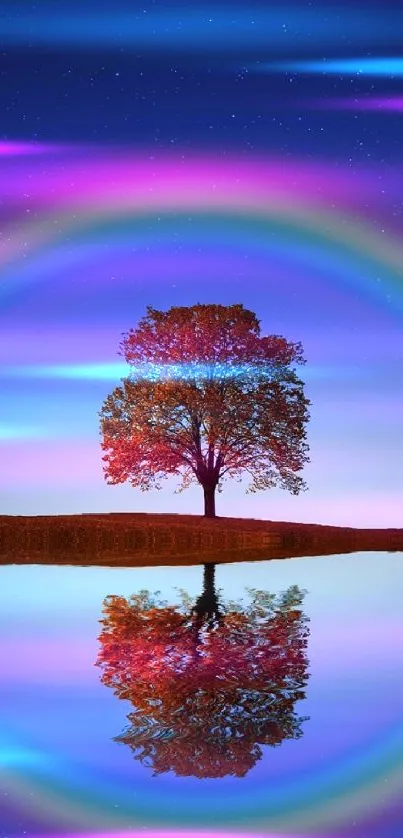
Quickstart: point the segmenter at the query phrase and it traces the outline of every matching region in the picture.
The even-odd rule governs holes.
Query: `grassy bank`
[[[0,563],[30,564],[35,563],[94,565],[145,566],[192,564],[239,561],[365,551],[403,550],[403,529],[357,529],[321,525],[229,518],[207,519],[201,516],[135,513],[113,513],[51,516],[0,516]]]

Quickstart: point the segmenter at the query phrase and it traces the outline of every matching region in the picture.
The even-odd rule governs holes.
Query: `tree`
[[[203,594],[193,606],[187,594],[182,594],[182,605],[170,606],[145,590],[131,597],[106,597],[97,665],[102,669],[101,680],[120,698],[130,702],[133,708],[128,716],[129,728],[114,741],[130,746],[135,757],[158,773],[172,771],[180,776],[211,777],[244,776],[262,756],[261,745],[276,746],[286,739],[299,738],[302,734],[301,724],[306,720],[295,713],[295,703],[305,697],[304,689],[308,679],[306,650],[308,633],[307,621],[301,609],[304,593],[294,586],[278,597],[250,589],[251,602],[246,606],[239,603],[219,602],[214,583],[214,565],[205,565]]]
[[[301,344],[289,342],[281,336],[262,336],[256,315],[241,305],[198,305],[188,307],[174,307],[165,312],[149,308],[135,330],[131,330],[123,336],[120,352],[131,367],[131,373],[106,399],[100,412],[104,470],[107,481],[112,484],[128,482],[144,491],[161,487],[160,480],[174,474],[181,478],[180,491],[196,481],[204,488],[204,516],[215,517],[215,490],[221,491],[224,479],[249,475],[251,479],[248,491],[264,490],[278,485],[296,494],[306,487],[300,473],[308,460],[305,427],[309,417],[303,383],[297,376],[294,365],[305,363]]]

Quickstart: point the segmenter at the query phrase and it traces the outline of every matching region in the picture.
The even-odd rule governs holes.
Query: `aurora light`
[[[39,144],[19,142],[14,142],[0,141],[0,157],[21,156],[27,156],[47,153],[54,148],[49,144]]]
[[[165,6],[133,9],[122,0],[116,3],[114,10],[101,7],[92,0],[71,0],[58,3],[57,13],[51,0],[43,0],[38,8],[21,9],[18,15],[12,14],[13,7],[8,0],[3,6],[0,34],[3,43],[17,45],[29,38],[31,44],[92,50],[124,48],[156,50],[161,49],[194,50],[229,53],[235,49],[245,49],[245,43],[251,51],[285,53],[290,45],[325,45],[337,47],[348,27],[350,43],[360,46],[366,40],[380,44],[401,43],[403,28],[402,15],[395,15],[393,27],[375,11],[367,10],[365,16],[352,8],[344,8],[342,17],[337,6],[327,8],[327,15],[318,15],[317,10],[308,6],[303,9],[295,3],[285,7],[279,3],[269,8],[250,7],[240,4],[226,8],[221,5],[195,2],[190,6],[182,3],[170,9]]]
[[[0,423],[0,442],[9,442],[21,439],[42,439],[47,438],[48,435],[45,429],[38,427],[34,427],[27,425],[8,424]]]
[[[319,73],[341,75],[363,75],[377,77],[403,77],[403,57],[381,57],[367,58],[358,58],[325,59],[314,61],[307,61],[270,63],[260,62],[250,68],[256,72],[277,72],[294,71],[298,73],[311,74]]]
[[[377,97],[368,96],[364,98],[355,97],[353,98],[337,98],[318,100],[307,103],[308,107],[312,107],[327,110],[375,112],[399,112],[403,111],[403,96]]]
[[[275,369],[266,369],[251,365],[225,365],[181,364],[169,365],[145,364],[136,366],[123,363],[95,363],[93,364],[74,364],[46,365],[32,364],[28,366],[8,366],[0,369],[0,374],[5,378],[28,379],[62,379],[115,382],[121,378],[127,377],[152,381],[224,379],[240,379],[251,375],[274,378],[277,370],[281,371],[278,365]],[[350,366],[347,370],[342,366],[311,366],[307,370],[305,367],[302,373],[305,381],[327,379],[344,380],[348,378],[358,381],[365,375],[373,375],[373,371],[366,372],[361,367]],[[10,438],[13,433],[9,428]]]
[[[184,364],[161,364],[145,363],[141,365],[112,364],[96,365],[33,367],[31,372],[30,367],[21,369],[20,375],[31,375],[38,377],[98,378],[105,380],[118,377],[128,376],[133,379],[155,381],[184,380],[199,380],[236,379],[248,378],[253,375],[262,378],[274,378],[277,371],[281,373],[281,368],[278,364],[272,368],[269,363],[261,366],[246,364],[235,365],[214,363],[208,364],[195,363]]]

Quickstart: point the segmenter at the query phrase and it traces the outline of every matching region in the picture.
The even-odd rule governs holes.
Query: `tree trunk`
[[[203,590],[201,596],[196,600],[193,612],[193,623],[195,646],[195,660],[198,655],[197,647],[200,643],[200,636],[202,628],[205,627],[211,630],[216,625],[221,622],[221,615],[219,602],[215,586],[215,564],[204,563],[203,586]]]
[[[209,610],[213,612],[217,609],[217,596],[215,588],[215,563],[207,563],[202,567],[204,568],[203,577],[203,596],[205,600],[210,606]]]
[[[201,594],[196,601],[194,608],[194,612],[201,618],[216,618],[219,614],[219,606],[217,594],[215,586],[215,563],[205,563],[203,566],[204,570],[203,575],[203,589]]]
[[[211,518],[216,517],[215,506],[215,487],[207,486],[203,486],[204,494],[204,513],[205,517]]]

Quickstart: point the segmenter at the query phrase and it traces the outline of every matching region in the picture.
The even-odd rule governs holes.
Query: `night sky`
[[[125,371],[117,354],[121,333],[135,325],[148,304],[158,308],[199,303],[242,303],[257,313],[264,331],[303,342],[308,365],[301,371],[312,403],[309,436],[311,463],[304,472],[310,490],[296,498],[278,490],[245,496],[246,485],[225,483],[217,514],[364,526],[402,525],[403,314],[403,12],[396,3],[229,3],[169,5],[163,2],[98,4],[92,0],[24,2],[3,2],[0,24],[0,273],[0,447],[0,512],[14,514],[44,514],[101,511],[202,512],[201,488],[174,495],[175,482],[167,481],[162,491],[143,494],[127,486],[107,486],[102,474],[97,411]]]

